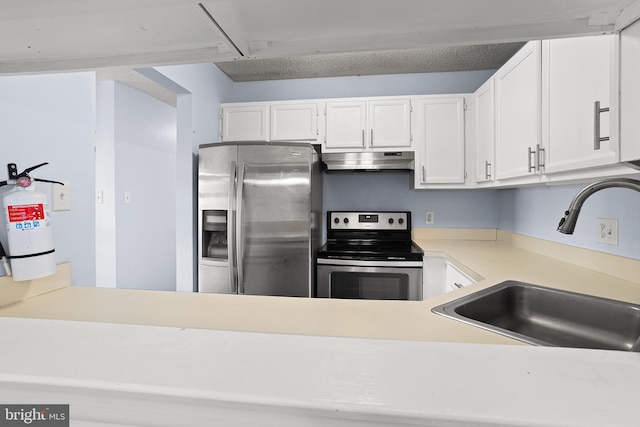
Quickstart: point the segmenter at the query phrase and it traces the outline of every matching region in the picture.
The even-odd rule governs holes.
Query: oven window
[[[410,282],[408,274],[394,273],[333,272],[331,275],[331,298],[362,299],[393,300],[409,300],[409,284]]]

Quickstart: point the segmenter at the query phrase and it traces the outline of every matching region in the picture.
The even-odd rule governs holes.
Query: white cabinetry
[[[640,159],[640,43],[640,20],[621,31],[620,38],[620,143],[620,161],[630,161]]]
[[[425,252],[423,266],[423,295],[424,299],[444,294],[475,283],[474,279],[455,264],[442,255],[438,255],[434,253],[426,254]]]
[[[319,137],[318,132],[318,102],[290,102],[257,103],[224,104],[221,109],[221,141],[285,141],[294,140],[317,141]]]
[[[617,45],[617,36],[612,35],[597,36],[550,40],[542,41],[542,143],[546,157],[543,161],[545,173],[561,172],[607,165],[618,162],[616,127],[609,124],[616,122],[618,112],[616,106],[614,68]]]
[[[431,184],[464,184],[465,180],[465,98],[461,96],[436,96],[415,99],[415,116],[414,120],[416,157],[415,187]]]
[[[536,173],[541,170],[540,131],[541,81],[541,41],[535,41],[528,43],[507,62],[495,75],[496,162],[495,179],[518,178]]]
[[[382,151],[401,148],[411,149],[411,104],[408,98],[396,99],[345,100],[335,101],[326,102],[326,132],[324,147],[325,151],[351,151],[355,149],[361,150]]]
[[[269,104],[244,104],[246,105],[228,106],[222,106],[221,111],[221,141],[268,141],[269,109]]]
[[[446,287],[445,292],[449,292],[476,283],[473,279],[463,272],[451,262],[447,262],[446,269]]]
[[[494,100],[495,94],[494,78],[491,78],[480,87],[474,94],[476,120],[475,121],[475,134],[476,154],[475,159],[476,165],[475,169],[476,179],[477,183],[493,181],[494,177],[495,162],[494,158],[495,136],[495,104]]]
[[[326,103],[326,139],[324,145],[326,149],[345,149],[349,148],[364,149],[367,124],[366,105],[365,101],[335,101]]]
[[[317,140],[318,136],[318,108],[316,103],[283,103],[281,104],[274,104],[270,106],[270,141],[301,140]]]

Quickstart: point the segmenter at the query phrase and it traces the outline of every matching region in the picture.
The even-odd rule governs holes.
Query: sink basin
[[[515,281],[506,281],[434,308],[433,312],[531,344],[549,346],[636,351],[640,342],[640,305],[566,291]]]

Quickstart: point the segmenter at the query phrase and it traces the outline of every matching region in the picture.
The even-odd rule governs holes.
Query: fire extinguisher
[[[48,164],[46,162],[26,169],[19,174],[15,163],[7,164],[9,180],[0,182],[0,187],[7,185],[13,185],[12,189],[3,196],[3,207],[5,216],[8,246],[8,256],[0,244],[0,257],[7,275],[13,275],[14,281],[21,281],[30,280],[54,274],[56,270],[53,239],[49,207],[46,194],[35,190],[35,181],[65,185],[60,182],[30,177],[29,173],[35,169]],[[6,260],[10,260],[10,268]]]

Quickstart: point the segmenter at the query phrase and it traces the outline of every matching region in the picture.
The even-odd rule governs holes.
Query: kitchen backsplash
[[[585,203],[573,235],[564,235],[556,231],[558,223],[574,196],[584,186],[576,185],[495,190],[489,189],[459,190],[411,190],[411,174],[407,172],[387,172],[383,173],[332,173],[324,175],[323,204],[324,211],[337,210],[408,210],[412,212],[412,224],[414,228],[448,228],[497,229],[640,260],[640,225],[637,220],[640,210],[640,195],[625,189],[608,189],[596,193]],[[619,246],[596,242],[597,218],[616,218],[619,222]],[[434,212],[434,224],[426,225],[426,212]]]

